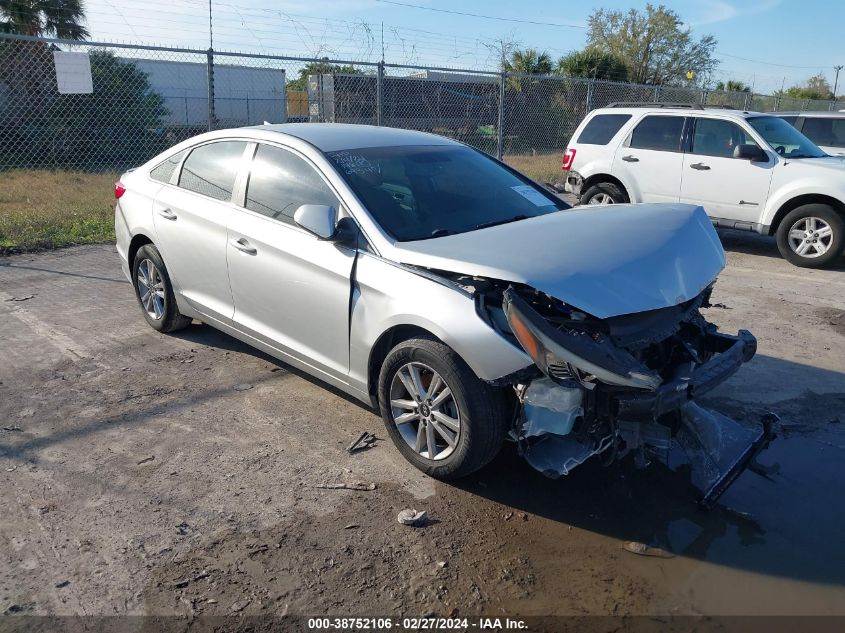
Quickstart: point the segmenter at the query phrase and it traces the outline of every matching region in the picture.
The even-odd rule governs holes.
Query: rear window
[[[246,144],[242,141],[222,141],[199,146],[193,150],[184,162],[179,180],[179,187],[219,200],[226,201],[231,199],[235,181]]]
[[[583,144],[606,145],[615,135],[627,121],[631,118],[631,114],[604,114],[597,115],[590,120],[577,139],[577,143]]]
[[[647,116],[637,125],[632,134],[630,148],[659,150],[676,152],[680,150],[681,139],[685,118],[677,116]]]
[[[170,157],[152,169],[149,174],[152,179],[165,183],[169,183],[176,168],[181,161],[183,156],[185,155],[185,150]]]

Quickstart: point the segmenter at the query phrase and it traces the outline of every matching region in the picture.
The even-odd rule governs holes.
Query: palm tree
[[[544,75],[551,74],[552,70],[552,60],[549,54],[545,51],[541,52],[528,48],[530,49],[518,50],[513,52],[510,59],[505,63],[505,70],[511,72],[535,75]]]
[[[716,90],[730,92],[750,92],[750,89],[747,85],[740,81],[731,79],[726,82],[719,81],[715,86]]]
[[[76,40],[82,40],[89,36],[89,30],[81,23],[85,20],[83,0],[0,0],[0,31],[32,36],[53,37]]]

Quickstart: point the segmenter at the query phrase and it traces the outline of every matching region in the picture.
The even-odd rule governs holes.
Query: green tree
[[[307,64],[300,69],[298,78],[287,82],[287,90],[294,91],[303,91],[307,90],[307,81],[309,75],[334,74],[362,74],[360,70],[350,65],[339,65],[330,63],[326,60],[312,62]]]
[[[622,60],[613,54],[589,47],[580,51],[574,51],[559,59],[557,66],[557,72],[562,75],[573,77],[581,77],[623,82],[628,80],[628,68]]]
[[[800,99],[809,99],[828,100],[833,98],[832,86],[820,72],[819,74],[811,77],[802,84],[793,86],[782,92],[784,96]]]
[[[547,75],[552,73],[552,60],[550,56],[547,52],[529,48],[530,49],[517,50],[513,51],[510,57],[505,64],[505,71],[510,72],[535,75]]]
[[[602,9],[594,10],[588,21],[588,47],[614,55],[624,62],[629,71],[629,80],[635,83],[658,84],[683,84],[687,82],[687,73],[691,73],[701,81],[705,81],[718,64],[715,55],[716,39],[709,34],[695,40],[689,27],[685,28],[679,14],[662,5],[658,6],[647,4],[644,12],[633,8],[626,12]]]
[[[89,32],[83,24],[85,18],[83,0],[0,0],[0,32],[14,33],[32,36],[46,36],[66,39],[81,40],[89,37]]]
[[[726,82],[720,81],[715,84],[715,90],[719,91],[734,92],[750,92],[750,87],[738,80],[729,80]]]

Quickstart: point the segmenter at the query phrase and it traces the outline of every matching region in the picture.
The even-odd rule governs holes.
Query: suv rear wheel
[[[629,202],[627,195],[622,190],[619,186],[611,182],[599,182],[586,190],[580,199],[580,205],[596,205],[619,204]]]
[[[813,203],[795,208],[782,219],[777,231],[777,242],[780,253],[788,261],[796,266],[816,268],[825,266],[840,258],[845,250],[845,222],[840,214],[827,204]]]

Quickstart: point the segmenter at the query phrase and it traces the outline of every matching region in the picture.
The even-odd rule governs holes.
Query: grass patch
[[[562,157],[562,153],[539,155],[505,155],[503,158],[504,162],[515,169],[525,174],[534,180],[541,183],[563,183],[565,180],[565,173],[561,169]]]
[[[113,185],[117,178],[116,174],[95,174],[65,171],[29,170],[0,171],[0,254],[114,240],[114,202]]]

